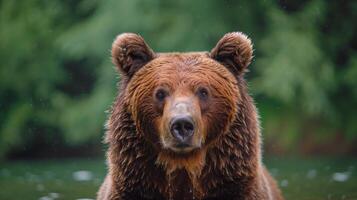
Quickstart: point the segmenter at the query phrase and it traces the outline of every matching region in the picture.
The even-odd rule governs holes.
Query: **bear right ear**
[[[209,56],[219,62],[228,68],[234,75],[238,76],[244,74],[253,57],[253,49],[251,41],[246,35],[240,32],[231,32],[233,33],[228,33],[223,36],[218,42],[215,47],[211,51]]]
[[[138,70],[147,63],[154,58],[155,54],[145,42],[143,38],[137,34],[131,33],[124,33],[119,35],[118,35],[112,45],[112,61],[117,67],[120,73],[125,76],[131,78],[134,74]]]

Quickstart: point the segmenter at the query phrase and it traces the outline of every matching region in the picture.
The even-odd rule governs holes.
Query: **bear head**
[[[121,75],[122,82],[121,93],[124,101],[135,125],[136,133],[142,136],[159,154],[158,162],[167,165],[175,161],[171,168],[194,166],[190,164],[190,158],[198,156],[202,158],[209,147],[224,134],[226,133],[235,119],[241,97],[239,83],[252,59],[253,50],[250,39],[242,33],[235,32],[224,35],[210,52],[176,53],[156,53],[149,47],[141,36],[131,33],[125,33],[118,36],[115,40],[112,47],[112,60]],[[195,162],[200,159],[194,158]]]

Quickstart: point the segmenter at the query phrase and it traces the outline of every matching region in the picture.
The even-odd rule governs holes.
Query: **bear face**
[[[130,111],[133,115],[134,120],[139,126],[140,132],[144,134],[149,135],[153,138],[153,143],[159,141],[160,147],[164,150],[172,151],[176,153],[189,155],[191,151],[198,150],[205,147],[219,135],[226,131],[228,126],[232,121],[237,108],[238,95],[239,93],[236,79],[227,69],[217,62],[213,60],[206,54],[168,54],[170,55],[161,54],[156,58],[149,62],[134,74],[127,87],[126,95],[130,106]]]
[[[240,99],[240,91],[238,85],[238,81],[243,75],[252,58],[252,46],[250,41],[243,33],[230,33],[225,35],[210,52],[186,53],[154,53],[140,36],[131,33],[127,33],[118,36],[112,46],[112,58],[122,78],[122,95],[135,124],[138,134],[142,134],[144,139],[160,152],[159,160],[164,163],[168,160],[175,160],[175,168],[184,167],[189,164],[192,168],[192,163],[186,164],[190,156],[199,165],[207,149],[218,138],[228,130],[235,117]]]
[[[234,119],[239,100],[239,90],[236,76],[241,76],[252,58],[252,48],[250,40],[244,35],[240,33],[230,33],[221,39],[211,53],[181,53],[155,54],[148,46],[140,36],[133,34],[124,34],[119,36],[113,44],[112,55],[114,62],[117,66],[124,80],[128,82],[124,95],[135,123],[137,124],[138,133],[144,134],[151,144],[159,144],[160,151],[167,151],[183,155],[188,155],[192,152],[205,148],[221,134],[225,132]]]

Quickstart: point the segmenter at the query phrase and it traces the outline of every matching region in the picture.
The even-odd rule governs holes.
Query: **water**
[[[80,159],[76,160],[33,161],[20,161],[4,163],[0,164],[0,199],[12,200],[19,199],[51,200],[70,199],[94,199],[97,191],[106,172],[106,168],[104,160],[90,160]],[[314,159],[282,158],[270,158],[265,161],[267,167],[272,173],[284,194],[287,199],[292,199],[307,200],[312,199],[316,200],[335,199],[357,199],[357,173],[356,169],[357,163],[357,159],[318,158]]]
[[[8,200],[17,199],[52,200],[70,199],[73,200],[93,200],[105,174],[106,169],[104,160],[100,160],[96,159],[91,161],[81,159],[79,160],[69,160],[47,161],[18,161],[6,163],[2,163],[0,166],[0,199]]]

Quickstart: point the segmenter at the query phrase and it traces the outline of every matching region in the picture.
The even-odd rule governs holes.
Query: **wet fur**
[[[275,182],[261,162],[261,147],[259,122],[256,109],[252,99],[248,94],[246,84],[242,75],[251,61],[252,51],[250,41],[241,33],[231,33],[222,38],[210,53],[188,53],[154,54],[141,37],[133,34],[119,36],[113,46],[113,62],[118,66],[123,76],[121,83],[120,92],[111,110],[111,114],[107,124],[106,142],[110,145],[107,154],[109,170],[108,174],[98,193],[97,199],[191,199],[233,199],[282,199],[280,192]],[[162,119],[153,109],[150,93],[157,83],[156,73],[150,73],[158,64],[163,66],[174,62],[177,66],[169,67],[163,72],[168,74],[166,78],[173,83],[171,87],[177,87],[177,83],[172,78],[172,73],[166,70],[184,70],[180,75],[182,79],[194,70],[203,70],[200,66],[213,67],[222,74],[221,78],[227,80],[223,83],[216,83],[216,74],[211,74],[206,70],[202,71],[204,81],[214,85],[220,95],[224,95],[228,101],[211,104],[222,106],[210,108],[206,122],[207,128],[205,139],[205,144],[202,148],[187,155],[178,155],[160,147],[160,142],[156,133],[158,129],[157,122]],[[123,44],[129,44],[132,46],[123,48]],[[131,56],[129,52],[135,52],[136,56]],[[165,78],[165,74],[159,77]]]

